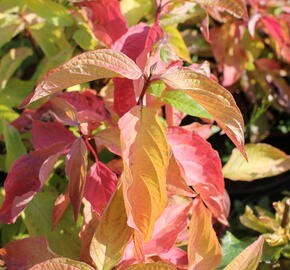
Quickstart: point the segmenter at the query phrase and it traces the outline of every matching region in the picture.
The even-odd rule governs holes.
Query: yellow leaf
[[[189,265],[188,270],[212,270],[221,264],[221,248],[219,243],[215,232],[212,225],[212,216],[210,211],[206,208],[201,200],[198,198],[194,200],[192,216],[189,227],[188,257]]]
[[[249,246],[243,251],[228,265],[222,270],[238,270],[236,269],[243,270],[256,270],[257,268],[262,254],[264,241],[264,237],[260,236],[256,241]]]
[[[158,262],[157,263],[139,264],[135,264],[126,269],[128,270],[175,270],[176,268],[168,264],[162,262]]]
[[[94,262],[99,270],[107,270],[111,269],[119,262],[122,257],[125,248],[131,236],[133,231],[127,224],[127,217],[126,215],[122,191],[120,187],[114,195],[107,209],[98,224],[91,243],[90,250],[90,254]]]
[[[163,75],[162,78],[168,85],[174,89],[179,89],[190,96],[206,110],[212,116],[238,148],[244,154],[244,125],[243,118],[239,109],[237,106],[231,93],[216,82],[210,79],[204,75],[193,71],[187,68],[182,68],[180,69],[174,69],[170,70]]]
[[[244,0],[194,0],[192,1],[202,5],[211,7],[215,8],[215,7],[219,9],[224,10],[235,16],[239,18],[247,18],[247,11],[246,7],[245,2]]]
[[[177,55],[181,58],[191,63],[192,61],[186,45],[180,33],[176,27],[169,25],[164,27],[164,31],[170,36],[169,41],[169,42],[173,47]]]
[[[290,169],[290,157],[280,150],[268,144],[259,143],[257,144],[249,144],[245,145],[245,150],[247,154],[248,158],[248,162],[244,160],[240,153],[235,149],[234,149],[230,158],[226,165],[223,168],[223,172],[225,177],[232,180],[251,181],[262,178],[274,176],[285,172]]]
[[[124,194],[129,227],[130,226],[142,233],[145,242],[149,241],[152,235],[155,222],[161,214],[167,203],[166,188],[166,174],[169,161],[169,148],[166,139],[166,129],[163,124],[158,118],[156,111],[151,108],[136,106],[121,118],[119,122],[119,127],[121,131],[121,143],[124,171],[121,178],[124,185]]]

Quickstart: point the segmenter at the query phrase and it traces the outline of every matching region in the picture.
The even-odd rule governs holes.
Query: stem
[[[147,79],[145,79],[145,82],[142,90],[138,100],[137,103],[137,105],[143,106],[143,100],[147,89],[150,84],[151,75],[151,73]]]
[[[98,162],[98,157],[96,153],[96,152],[92,146],[89,141],[90,138],[85,136],[83,136],[83,138],[85,142],[86,145],[94,157],[94,158],[96,162],[97,164]]]

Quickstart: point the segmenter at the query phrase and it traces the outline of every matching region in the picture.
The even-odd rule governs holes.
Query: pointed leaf
[[[132,235],[132,230],[127,224],[127,216],[126,214],[123,196],[121,187],[116,192],[104,214],[100,220],[98,224],[90,246],[90,254],[94,262],[99,270],[110,270],[121,260],[124,250],[127,245],[129,240]]]
[[[49,249],[48,244],[46,239],[39,237],[31,237],[20,240],[8,243],[3,249],[0,249],[0,253],[2,256],[6,267],[10,270],[16,269],[21,270],[29,269],[31,266],[56,257],[56,255]]]
[[[249,144],[245,145],[245,149],[248,156],[248,162],[244,160],[240,153],[235,149],[234,149],[230,158],[226,165],[223,168],[224,177],[234,180],[251,181],[262,178],[274,176],[290,170],[290,157],[280,150],[268,144],[259,143],[257,144]]]
[[[222,270],[237,270],[235,269],[244,270],[256,270],[258,266],[260,259],[262,255],[264,241],[264,237],[260,236],[256,241],[249,246],[240,254],[226,267]]]
[[[189,227],[188,257],[189,262],[188,269],[191,270],[203,270],[205,269],[212,270],[219,266],[221,262],[221,248],[217,237],[212,225],[212,217],[210,211],[207,209],[199,198],[194,200],[193,207],[192,215]]]
[[[32,143],[35,149],[37,150],[51,145],[58,142],[65,142],[68,144],[72,144],[76,139],[72,132],[65,128],[62,124],[55,122],[42,122],[36,120],[32,122]]]
[[[39,264],[32,266],[34,267],[29,268],[29,270],[94,270],[94,268],[87,264],[79,261],[75,261],[67,258],[54,258],[56,259],[51,259]]]
[[[243,144],[244,146],[244,124],[242,116],[231,94],[231,93],[214,81],[204,75],[182,67],[180,70],[170,70],[162,75],[163,80],[171,87],[176,89],[180,89],[185,93],[190,96],[204,108],[208,111],[239,149],[244,154]]]
[[[169,264],[167,264],[162,262],[158,262],[156,263],[140,264],[136,264],[131,266],[126,269],[128,270],[176,270],[176,268]]]
[[[84,192],[84,196],[91,204],[93,210],[97,212],[101,216],[105,208],[117,186],[117,178],[115,174],[104,164],[100,162],[93,164],[90,170],[86,179],[86,183]]]
[[[57,68],[54,69],[49,72],[35,90],[34,94],[25,101],[24,105],[28,104],[41,98],[50,95],[70,86],[102,78],[123,77],[131,79],[137,79],[141,76],[141,72],[137,65],[132,60],[122,53],[107,49],[101,49],[99,50],[91,51],[83,53],[73,58]]]
[[[85,186],[85,182],[87,171],[87,159],[88,151],[85,143],[82,138],[78,138],[73,144],[67,156],[66,161],[65,171],[69,181],[68,189],[70,200],[73,206],[74,210],[74,215],[76,221],[77,219],[81,203],[83,196]]]
[[[193,1],[202,5],[203,5],[215,8],[215,7],[223,11],[224,10],[235,16],[239,18],[247,18],[247,11],[246,7],[245,2],[244,0],[193,0]]]
[[[56,159],[59,155],[63,154],[66,147],[66,143],[57,143],[48,147],[32,152],[17,159],[8,174],[4,184],[5,192],[6,194],[5,199],[0,210],[0,221],[6,223],[13,223],[21,212],[32,199],[36,192],[38,192],[42,187],[51,170]]]
[[[130,226],[142,233],[145,242],[150,240],[154,227],[155,222],[161,214],[166,204],[166,173],[169,160],[169,150],[165,135],[166,130],[163,124],[158,118],[156,111],[150,108],[136,106],[119,120],[119,126],[121,133],[121,142],[124,171],[122,175],[122,179],[124,186],[124,194],[129,227]]]
[[[227,224],[225,214],[226,210],[224,209],[223,198],[225,191],[221,163],[217,152],[213,149],[209,143],[195,133],[180,127],[172,127],[168,129],[167,139],[172,148],[173,154],[181,170],[181,174],[184,178],[187,184],[192,186],[196,190],[212,212],[216,218],[221,218]]]

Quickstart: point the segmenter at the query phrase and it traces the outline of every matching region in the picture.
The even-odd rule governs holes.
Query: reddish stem
[[[94,157],[94,158],[96,162],[97,164],[98,162],[98,157],[96,152],[92,146],[89,141],[90,139],[90,137],[83,136],[83,138],[85,142],[86,145]]]

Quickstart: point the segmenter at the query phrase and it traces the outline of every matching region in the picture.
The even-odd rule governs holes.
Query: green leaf
[[[57,3],[50,0],[25,0],[25,2],[31,10],[41,17],[45,18],[47,21],[56,26],[70,26],[74,23],[73,18],[65,7]]]
[[[69,50],[72,48],[66,39],[64,34],[63,29],[47,23],[46,22],[42,22],[42,23],[35,24],[29,28],[33,38],[38,44],[41,48],[44,53],[47,57],[52,57],[58,54],[60,51]]]
[[[32,91],[36,83],[32,80],[27,81],[21,80],[17,78],[11,78],[8,82],[5,88],[1,93],[0,91],[0,104],[6,105],[8,107],[18,107],[29,93]]]
[[[223,254],[222,260],[222,264],[220,265],[218,269],[221,269],[227,265],[238,255],[247,247],[247,243],[245,243],[236,238],[232,233],[228,231],[222,239],[222,256]]]
[[[19,48],[14,48],[9,51],[1,60],[0,65],[0,91],[4,89],[5,88],[8,81],[13,74],[23,61],[25,59],[29,56],[32,55],[32,50],[29,48],[25,47],[21,47]]]
[[[7,106],[3,105],[0,105],[0,119],[7,120],[5,121],[10,122],[14,121],[17,117],[18,119],[19,114],[17,113],[12,109]],[[1,132],[1,128],[2,126],[0,121],[0,123],[0,130]]]
[[[20,20],[17,20],[12,23],[14,24],[11,24],[0,27],[0,48],[5,44],[8,42],[15,36],[23,30],[24,30],[24,23],[21,23]]]
[[[73,38],[75,41],[82,49],[87,50],[95,50],[97,47],[97,42],[94,36],[91,32],[90,29],[87,24],[82,24],[78,30],[74,33]]]
[[[129,26],[131,26],[137,24],[143,16],[149,12],[152,8],[153,7],[152,2],[153,1],[147,0],[121,0],[121,8],[122,12],[127,20]]]
[[[164,91],[166,87],[164,83],[165,82],[159,81],[155,81],[157,82],[153,82],[149,87],[147,91],[149,93],[153,95],[158,97],[161,96],[162,92]]]
[[[204,118],[213,119],[213,118],[202,106],[197,103],[188,95],[181,91],[177,90],[171,90],[173,91],[168,91],[163,95],[162,100],[162,101],[171,105],[176,109],[189,115]]]
[[[4,136],[4,138],[6,149],[6,150],[5,168],[7,172],[13,164],[17,158],[25,154],[26,154],[26,149],[22,142],[21,138],[16,128],[6,122],[6,121],[2,120],[2,132]]]
[[[80,228],[79,224],[76,225],[73,220],[73,214],[72,209],[70,206],[61,220],[57,228],[52,232],[52,212],[55,201],[58,195],[55,190],[46,188],[44,191],[40,192],[35,196],[26,209],[23,215],[23,220],[28,230],[30,236],[39,236],[43,237],[47,239],[50,247],[54,252],[62,256],[65,256],[74,259],[78,259],[79,257],[81,245],[78,235]]]

